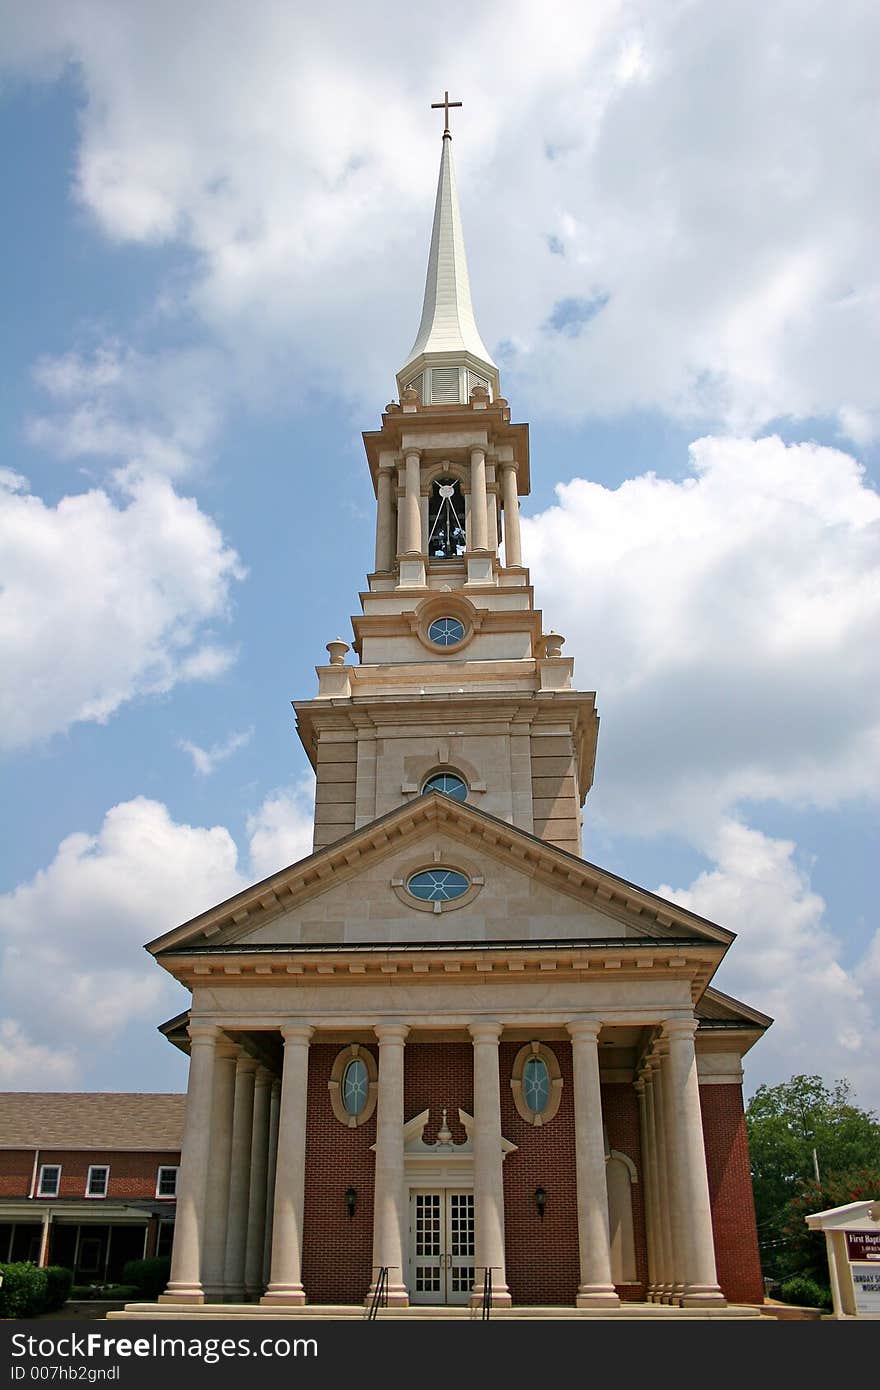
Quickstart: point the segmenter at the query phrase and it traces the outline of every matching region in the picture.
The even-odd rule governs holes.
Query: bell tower
[[[528,425],[513,423],[496,366],[476,329],[452,158],[448,93],[439,176],[422,315],[415,342],[397,378],[400,399],[387,405],[379,428],[363,435],[377,509],[375,563],[352,624],[354,640],[328,642],[329,664],[318,666],[318,697],[294,704],[299,734],[317,776],[314,849],[331,843],[427,791],[440,790],[579,856],[582,806],[592,782],[598,726],[594,694],[573,690],[573,659],[562,654],[563,636],[545,630],[521,551],[519,499],[530,491]]]

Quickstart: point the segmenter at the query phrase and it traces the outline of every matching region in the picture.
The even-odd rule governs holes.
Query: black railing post
[[[367,1320],[376,1320],[379,1306],[387,1307],[388,1281],[389,1268],[384,1266],[379,1268],[379,1273],[374,1288],[373,1294],[367,1314]]]
[[[491,1267],[486,1267],[484,1274],[484,1279],[481,1320],[489,1321],[492,1302],[492,1272]]]

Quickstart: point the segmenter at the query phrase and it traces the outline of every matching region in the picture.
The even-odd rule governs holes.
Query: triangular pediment
[[[151,953],[230,949],[237,944],[278,947],[354,943],[466,941],[640,940],[698,942],[726,949],[734,934],[592,864],[477,809],[432,792],[406,804],[238,894],[150,943]],[[409,873],[439,862],[461,870],[470,879],[469,897],[458,906],[415,905],[405,889]]]

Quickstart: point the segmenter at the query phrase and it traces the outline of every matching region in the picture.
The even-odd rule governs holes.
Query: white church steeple
[[[434,104],[445,109],[446,117],[422,315],[416,339],[397,380],[401,395],[412,386],[423,404],[466,404],[475,385],[485,387],[493,399],[499,395],[498,369],[483,342],[474,317],[448,123],[448,107],[461,104],[448,102],[448,92],[443,103]]]

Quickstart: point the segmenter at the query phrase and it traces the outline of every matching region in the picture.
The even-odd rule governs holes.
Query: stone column
[[[471,518],[470,549],[476,551],[488,551],[488,529],[486,471],[486,451],[482,448],[472,448],[470,455],[471,468],[470,489],[470,512]]]
[[[233,1042],[221,1040],[216,1045],[211,1127],[210,1160],[207,1173],[206,1222],[203,1243],[203,1286],[207,1300],[221,1299],[225,1291],[225,1261],[236,1062],[239,1050]]]
[[[489,489],[487,496],[487,515],[488,547],[491,552],[497,553],[498,547],[498,498],[495,489]]]
[[[405,519],[404,532],[404,554],[419,554],[422,550],[421,525],[421,508],[420,504],[421,488],[420,456],[418,451],[409,450],[405,456],[405,481],[404,512]]]
[[[302,1280],[302,1247],[309,1040],[314,1030],[309,1025],[289,1025],[280,1029],[284,1040],[284,1057],[279,1116],[270,1284],[259,1302],[263,1304],[300,1305],[306,1303]]]
[[[644,1109],[644,1142],[643,1165],[645,1172],[645,1197],[647,1209],[646,1230],[648,1248],[649,1280],[647,1295],[649,1301],[659,1302],[662,1291],[664,1265],[662,1223],[653,1081],[650,1063],[645,1064],[642,1080],[642,1102]]]
[[[648,1109],[645,1078],[638,1076],[634,1083],[639,1110],[642,1188],[647,1255],[648,1275],[646,1297],[648,1301],[653,1301],[653,1294],[656,1282],[656,1241],[654,1232],[655,1202],[652,1192],[653,1174],[653,1163],[649,1130]]]
[[[373,1241],[373,1264],[370,1297],[381,1266],[388,1269],[388,1305],[407,1306],[409,1301],[404,1276],[406,1257],[405,1231],[408,1225],[405,1212],[403,1123],[404,1119],[404,1046],[409,1026],[396,1021],[378,1022],[374,1027],[379,1043]]]
[[[245,1291],[249,1298],[259,1296],[263,1289],[263,1268],[268,1160],[270,1092],[273,1078],[269,1071],[261,1066],[257,1071],[255,1082],[250,1170],[250,1185],[245,1256]]]
[[[671,1150],[674,1154],[672,1176],[676,1197],[674,1208],[676,1216],[682,1218],[680,1234],[681,1274],[684,1286],[681,1298],[682,1307],[725,1303],[717,1281],[709,1191],[706,1167],[694,1040],[697,1025],[693,1018],[665,1020],[662,1029],[669,1043],[669,1081],[672,1117]]]
[[[391,469],[380,466],[377,479],[377,514],[375,567],[377,572],[389,572],[392,567],[393,518],[392,497],[393,478]]]
[[[661,1230],[664,1254],[664,1278],[659,1300],[665,1304],[678,1303],[682,1291],[678,1245],[679,1225],[675,1210],[675,1192],[672,1180],[673,1163],[670,1147],[671,1114],[667,1071],[668,1065],[668,1043],[662,1038],[656,1042],[652,1063],[655,1121],[657,1133],[658,1182],[661,1204]]]
[[[251,1168],[255,1076],[258,1064],[254,1058],[240,1053],[236,1066],[229,1190],[229,1204],[225,1261],[226,1298],[233,1302],[242,1302],[245,1293],[244,1274]]]
[[[598,1037],[602,1024],[594,1020],[575,1020],[567,1025],[572,1041],[577,1196],[580,1263],[580,1282],[576,1302],[579,1307],[618,1305],[619,1299],[611,1279],[610,1240],[598,1052]]]
[[[517,487],[516,466],[512,463],[501,463],[502,476],[503,516],[505,547],[505,562],[507,566],[522,566],[522,560],[519,509]]]
[[[280,1081],[276,1079],[272,1082],[270,1104],[268,1164],[265,1218],[264,1248],[262,1282],[264,1286],[269,1283],[271,1268],[271,1257],[278,1137],[278,1129],[281,1087]]]
[[[158,1297],[161,1302],[199,1304],[205,1302],[201,1281],[201,1246],[205,1223],[206,1180],[210,1161],[211,1123],[215,1053],[219,1030],[216,1026],[191,1023],[188,1029],[191,1042],[189,1075],[176,1208],[176,1217],[170,1277],[166,1292]]]
[[[506,1282],[502,1137],[500,1107],[500,1093],[498,1048],[503,1025],[496,1022],[481,1022],[470,1024],[469,1030],[473,1039],[474,1083],[473,1170],[475,1217],[475,1279],[471,1303],[479,1303],[482,1296],[484,1271],[488,1267],[492,1272],[493,1306],[510,1306],[511,1298]]]

